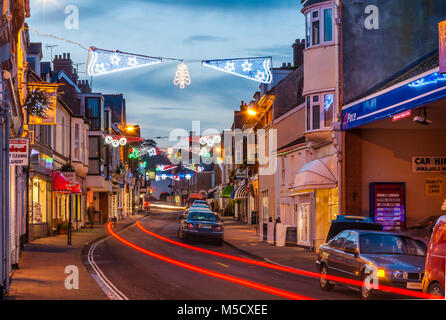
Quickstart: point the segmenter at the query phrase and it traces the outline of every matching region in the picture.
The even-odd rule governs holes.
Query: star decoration
[[[188,180],[191,180],[191,175],[190,174],[186,174],[185,178]]]
[[[166,180],[167,176],[168,175],[165,174],[161,175],[162,180]]]
[[[258,71],[255,77],[257,79],[260,81],[265,81],[266,79],[265,73],[262,71]]]
[[[248,72],[252,70],[252,64],[248,62],[250,61],[246,60],[241,66],[242,66],[244,72]]]
[[[118,66],[120,61],[121,61],[121,59],[116,53],[110,57],[110,60],[111,64]]]
[[[106,69],[103,63],[99,64],[98,63],[95,67],[96,70],[94,70],[98,73],[102,73],[106,72]]]
[[[136,59],[136,57],[129,57],[128,60],[128,65],[132,67],[136,66],[137,64],[138,66],[138,63]]]
[[[235,70],[235,63],[233,62],[227,62],[225,67],[225,71],[226,70],[229,72],[234,72]]]

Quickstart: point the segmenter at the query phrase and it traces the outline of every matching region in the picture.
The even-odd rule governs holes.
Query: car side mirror
[[[355,248],[350,247],[346,247],[345,249],[344,247],[344,252],[351,254],[353,254],[356,258],[358,255],[358,250]]]

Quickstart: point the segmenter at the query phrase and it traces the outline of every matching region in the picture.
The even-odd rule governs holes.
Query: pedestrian
[[[93,206],[89,206],[87,210],[88,220],[89,220],[90,228],[94,227],[93,226],[93,218],[94,210]]]

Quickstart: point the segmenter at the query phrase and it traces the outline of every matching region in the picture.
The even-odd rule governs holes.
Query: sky
[[[85,47],[94,46],[101,49],[116,50],[137,54],[193,60],[267,56],[273,56],[273,67],[280,67],[283,62],[292,62],[292,45],[297,38],[304,39],[304,21],[299,0],[259,0],[253,1],[231,0],[225,1],[207,0],[30,0],[31,16],[27,21],[29,28],[43,34],[50,34],[79,43]],[[169,136],[171,129],[179,128],[191,131],[192,121],[200,121],[202,130],[212,128],[220,131],[231,127],[234,110],[238,110],[241,100],[250,102],[260,83],[204,67],[199,63],[187,63],[192,83],[183,90],[172,84],[179,62],[166,60],[159,65],[95,77],[92,84],[93,91],[108,94],[123,93],[126,99],[128,124],[140,124],[142,137],[148,138]],[[52,49],[53,55],[70,52],[74,63],[85,63],[79,66],[79,71],[84,72],[87,59],[87,51],[74,44],[39,35],[31,30],[31,42],[43,42],[44,61],[50,60],[51,52],[47,45],[58,45]],[[70,5],[77,6],[79,14],[79,29],[67,29],[64,22],[69,14],[64,11]],[[158,144],[163,147],[169,144],[168,139],[157,139]],[[80,73],[80,79],[87,79],[86,73]]]

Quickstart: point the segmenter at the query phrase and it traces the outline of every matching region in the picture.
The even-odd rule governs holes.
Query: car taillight
[[[220,226],[218,226],[214,229],[217,231],[221,231],[222,229],[222,227]]]
[[[188,230],[189,229],[193,229],[194,228],[193,224],[189,223],[187,225]]]

